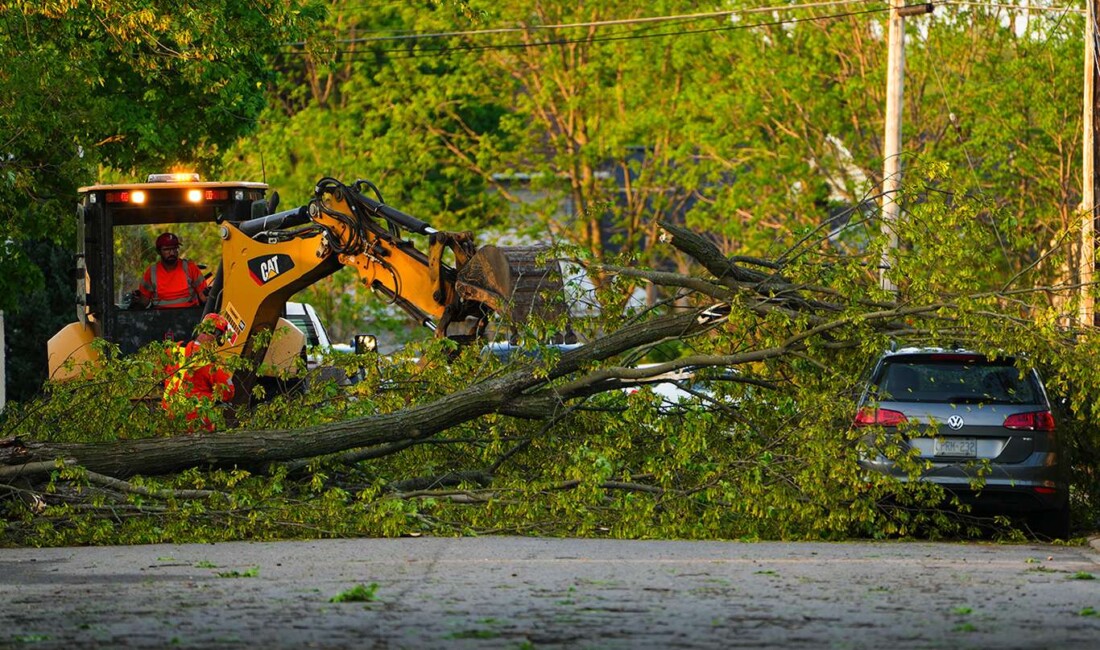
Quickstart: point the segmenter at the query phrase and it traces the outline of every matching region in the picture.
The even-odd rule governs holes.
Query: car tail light
[[[1049,410],[1024,413],[1020,413],[1008,416],[1004,421],[1003,426],[1008,429],[1042,431],[1053,431],[1055,427],[1054,417]]]
[[[854,422],[855,426],[869,426],[873,425],[890,426],[897,426],[907,421],[906,416],[900,412],[888,409],[883,409],[866,406],[859,410]]]

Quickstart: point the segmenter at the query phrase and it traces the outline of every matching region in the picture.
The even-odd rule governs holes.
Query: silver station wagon
[[[1024,517],[1032,532],[1046,537],[1067,539],[1070,525],[1067,483],[1053,413],[1043,385],[1036,370],[1021,370],[1013,357],[990,358],[970,351],[933,348],[908,348],[885,353],[877,362],[861,397],[855,422],[856,427],[881,426],[889,433],[900,432],[899,442],[928,464],[917,480],[935,482],[981,513]],[[863,459],[864,467],[906,481],[911,477],[884,455]],[[985,483],[976,489],[971,481],[981,473]]]

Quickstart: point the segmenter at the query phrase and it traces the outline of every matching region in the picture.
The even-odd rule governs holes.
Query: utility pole
[[[1097,146],[1098,139],[1095,132],[1097,127],[1098,83],[1099,73],[1097,67],[1099,60],[1097,48],[1098,3],[1094,0],[1087,0],[1086,22],[1084,35],[1085,51],[1084,63],[1083,132],[1083,182],[1081,236],[1079,260],[1080,304],[1079,309],[1079,326],[1095,326],[1095,305],[1091,284],[1094,278],[1095,265],[1096,207],[1099,179],[1096,172]]]
[[[906,6],[904,0],[890,0],[891,6],[888,31],[888,50],[885,125],[883,147],[884,167],[882,187],[882,231],[888,242],[881,253],[880,270],[880,285],[883,290],[897,294],[896,279],[892,275],[899,239],[898,235],[900,216],[899,191],[901,183],[901,148],[904,69],[905,65],[904,48],[904,17],[931,13],[934,6],[930,3]]]
[[[883,147],[884,167],[882,186],[882,231],[888,242],[882,252],[880,266],[880,284],[883,290],[893,293],[897,293],[897,286],[892,274],[898,241],[898,221],[901,206],[897,203],[901,169],[900,163],[904,68],[904,18],[899,10],[904,7],[904,0],[890,0],[891,6],[888,31],[888,53],[884,143]]]

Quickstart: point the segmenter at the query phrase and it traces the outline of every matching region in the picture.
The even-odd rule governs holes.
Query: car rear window
[[[1021,376],[1012,359],[989,360],[979,356],[961,355],[927,355],[886,360],[875,383],[879,399],[902,402],[998,403],[1007,404],[1035,404],[1043,402],[1031,372]]]

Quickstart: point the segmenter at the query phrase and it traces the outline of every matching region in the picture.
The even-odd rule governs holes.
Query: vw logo
[[[949,427],[953,430],[957,430],[961,429],[964,425],[964,421],[962,417],[958,415],[952,415],[947,419],[947,423]]]

